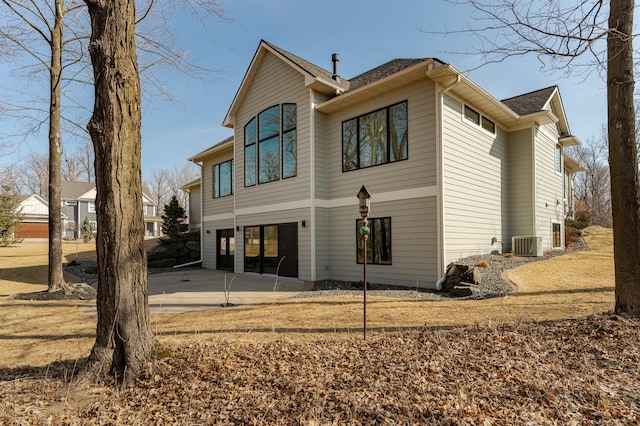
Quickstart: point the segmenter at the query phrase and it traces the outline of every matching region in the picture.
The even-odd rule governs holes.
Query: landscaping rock
[[[473,292],[470,286],[460,285],[453,287],[450,291],[450,296],[455,297],[466,297],[470,296],[474,293]]]

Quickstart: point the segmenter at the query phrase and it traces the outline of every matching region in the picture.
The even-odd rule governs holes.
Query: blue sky
[[[436,0],[400,0],[393,2],[378,0],[362,0],[311,2],[296,0],[235,0],[221,2],[232,21],[211,20],[207,23],[214,45],[197,24],[186,15],[177,23],[182,44],[189,47],[191,59],[209,68],[224,69],[209,84],[179,76],[171,76],[168,88],[180,101],[180,106],[162,102],[153,103],[143,111],[142,136],[142,160],[143,174],[148,176],[152,169],[181,167],[189,157],[209,147],[230,135],[232,131],[221,124],[261,39],[268,41],[330,71],[332,53],[340,53],[339,73],[344,78],[350,78],[395,58],[436,57],[464,71],[482,65],[479,55],[451,55],[449,51],[463,51],[478,43],[470,34],[433,35],[426,32],[458,29],[471,22],[469,7]],[[499,64],[490,64],[469,73],[469,77],[498,99],[502,99],[557,84],[560,90],[572,133],[583,141],[600,134],[601,127],[606,121],[606,90],[604,81],[595,74],[586,79],[580,76],[566,77],[559,73],[550,74],[540,71],[540,63],[534,55],[509,59]],[[47,152],[46,132],[30,140],[26,149]],[[11,84],[5,67],[0,69],[0,86]]]

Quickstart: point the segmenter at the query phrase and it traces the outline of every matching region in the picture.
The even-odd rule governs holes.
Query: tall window
[[[408,139],[407,100],[396,104],[355,118],[342,122],[343,172],[408,159]]]
[[[217,198],[227,196],[233,194],[233,160],[229,160],[227,161],[213,166],[213,198]]]
[[[292,177],[297,175],[297,104],[289,104],[276,105],[264,110],[245,125],[245,183],[246,187]]]
[[[368,225],[370,232],[367,242],[367,264],[392,265],[391,235],[391,217],[386,218],[368,218]],[[364,252],[363,239],[360,235],[359,230],[362,225],[362,220],[356,220],[357,263],[362,264],[364,261]]]
[[[561,173],[562,150],[561,146],[557,144],[556,143],[555,150],[555,169],[557,173]]]
[[[552,247],[557,248],[561,247],[562,242],[561,235],[561,224],[553,221],[552,226]]]
[[[95,202],[90,202],[92,201],[88,202],[88,212],[90,213],[94,213],[96,212],[95,207]]]

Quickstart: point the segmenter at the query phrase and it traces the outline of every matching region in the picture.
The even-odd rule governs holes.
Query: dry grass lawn
[[[431,301],[369,297],[367,306],[368,328],[373,333],[428,327],[457,327],[471,325],[478,326],[578,318],[613,310],[614,299],[612,234],[610,229],[593,227],[585,230],[585,239],[591,250],[561,256],[523,266],[508,273],[509,278],[517,287],[518,292],[504,298],[474,301]],[[23,243],[15,247],[0,247],[0,322],[3,326],[0,350],[3,355],[0,366],[44,366],[56,360],[72,360],[87,356],[94,341],[96,316],[80,312],[78,305],[82,302],[62,301],[33,301],[11,300],[11,294],[46,290],[47,247],[45,243]],[[239,306],[173,315],[152,315],[152,325],[161,342],[171,345],[192,341],[210,341],[234,339],[247,342],[268,341],[285,338],[301,341],[323,338],[340,339],[360,339],[362,335],[362,298],[342,296],[336,297],[282,300],[272,304]],[[91,244],[64,243],[65,261],[95,258],[95,246]]]

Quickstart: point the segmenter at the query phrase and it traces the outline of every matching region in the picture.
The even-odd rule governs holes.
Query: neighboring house
[[[357,193],[363,184],[371,194],[368,282],[433,288],[449,263],[465,256],[523,248],[522,241],[536,252],[564,247],[564,219],[572,212],[571,176],[580,166],[563,153],[565,147],[580,144],[571,134],[558,88],[554,86],[500,101],[451,65],[435,59],[396,59],[348,80],[338,75],[336,54],[333,58],[333,72],[329,72],[262,40],[222,124],[234,130],[232,137],[188,159],[201,166],[202,245],[203,266],[243,273],[278,274],[313,281],[327,279],[362,281],[363,249],[358,235],[359,219]]]
[[[64,239],[75,239],[80,238],[80,231],[83,223],[86,218],[93,227],[94,232],[97,228],[95,204],[96,192],[96,188],[95,183],[67,181],[63,181],[61,185],[61,192],[62,208],[64,216],[62,226]],[[157,206],[151,198],[143,193],[143,201],[145,232],[146,237],[160,236],[160,226],[162,219],[157,216]]]
[[[48,239],[49,235],[48,211],[49,207],[47,201],[38,195],[34,194],[29,196],[20,196],[20,203],[17,210],[23,215],[23,220],[18,228],[16,232],[16,237],[26,239]],[[63,215],[63,222],[67,217]]]
[[[189,230],[195,230],[200,229],[201,223],[201,209],[202,205],[201,201],[200,178],[198,178],[182,186],[181,189],[188,193],[188,203],[187,210]]]

